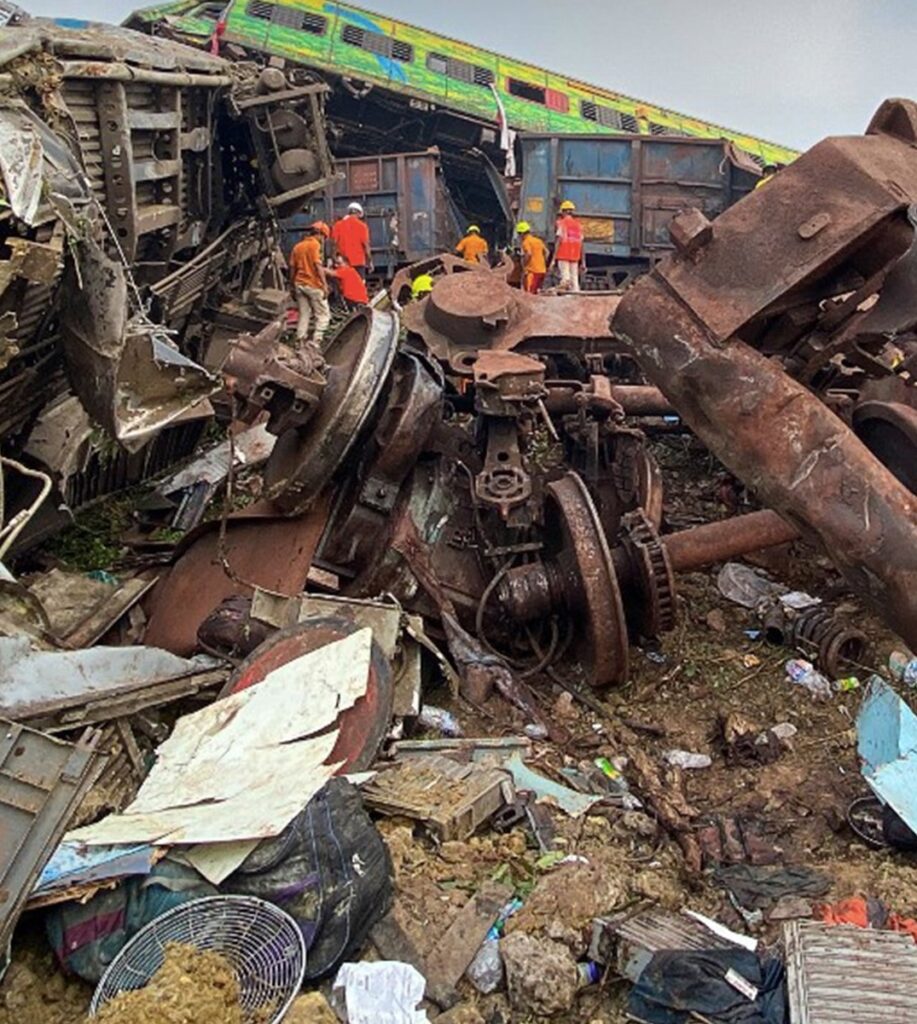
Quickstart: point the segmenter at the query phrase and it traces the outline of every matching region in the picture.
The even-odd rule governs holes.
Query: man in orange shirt
[[[328,225],[321,221],[317,221],[306,229],[305,237],[292,248],[289,264],[291,292],[297,303],[299,315],[296,332],[297,341],[314,341],[320,344],[330,322],[330,308],[328,302],[328,286],[322,262],[322,239],[330,236]],[[315,322],[314,333],[309,334],[314,313]]]
[[[585,270],[585,264],[582,227],[574,215],[575,205],[571,200],[564,200],[560,206],[560,214],[556,226],[556,243],[552,266],[556,263],[560,272],[560,289],[576,292],[580,291],[580,269]]]
[[[541,289],[547,272],[547,247],[544,241],[532,233],[530,225],[525,221],[520,221],[517,225],[517,233],[520,237],[522,254],[524,279],[523,284],[524,291],[536,295]]]
[[[368,304],[369,298],[365,283],[355,269],[351,266],[343,255],[339,254],[334,259],[335,268],[326,271],[326,275],[336,279],[342,300],[347,310],[352,312],[357,306]]]
[[[466,234],[455,247],[455,251],[465,260],[475,263],[485,263],[489,248],[487,242],[481,237],[480,229],[477,225],[473,224],[468,227]]]
[[[358,202],[351,202],[348,207],[348,214],[334,223],[332,237],[335,255],[339,254],[345,257],[352,268],[365,280],[367,273],[374,270],[371,253],[369,229],[364,219],[364,209]]]

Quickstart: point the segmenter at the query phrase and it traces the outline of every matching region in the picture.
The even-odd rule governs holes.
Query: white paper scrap
[[[429,1024],[426,1012],[417,1008],[423,998],[426,983],[424,978],[413,966],[397,961],[379,961],[374,962],[345,963],[340,968],[333,984],[333,1001],[337,1012],[347,1024]]]

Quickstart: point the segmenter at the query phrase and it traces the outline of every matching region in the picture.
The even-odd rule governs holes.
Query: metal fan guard
[[[244,896],[214,896],[190,901],[167,912],[145,926],[124,946],[106,970],[94,992],[89,1014],[94,1017],[103,1006],[121,992],[144,987],[163,964],[165,944],[176,942],[204,951],[213,951],[225,957],[236,973],[240,984],[241,1006],[247,1022],[255,1011],[268,1006],[276,1006],[270,1024],[281,1020],[301,989],[306,965],[306,947],[301,931],[288,913],[259,898]]]

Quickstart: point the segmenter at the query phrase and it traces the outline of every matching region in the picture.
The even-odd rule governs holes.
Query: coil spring
[[[867,650],[867,638],[863,632],[838,618],[831,609],[818,606],[802,611],[791,623],[789,641],[808,649],[814,654],[820,669],[835,679],[843,673],[845,664],[862,664]]]

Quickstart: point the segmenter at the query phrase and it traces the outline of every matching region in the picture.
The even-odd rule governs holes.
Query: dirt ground
[[[600,758],[634,757],[617,743],[622,719],[651,727],[625,733],[659,769],[668,792],[696,812],[697,827],[717,816],[735,816],[752,823],[763,841],[777,849],[781,864],[814,867],[830,879],[829,901],[860,893],[880,898],[899,914],[917,915],[917,860],[864,846],[844,822],[847,805],[867,790],[857,767],[855,721],[863,688],[819,701],[785,679],[784,663],[795,652],[750,639],[745,631],[757,625],[750,611],[730,603],[716,589],[714,569],[678,578],[678,626],[650,650],[633,649],[630,682],[603,697],[605,713],[600,715],[567,698],[548,678],[532,684],[549,720],[563,722],[571,737],[564,747],[535,741],[531,766],[561,781],[560,768]],[[525,905],[508,927],[565,943],[576,959],[584,959],[593,917],[648,903],[700,910],[741,931],[747,926],[707,872],[690,873],[678,846],[649,814],[600,806],[578,820],[554,811],[557,853],[544,856],[530,833],[520,828],[502,836],[487,828],[466,842],[447,842],[437,847],[419,827],[392,818],[378,822],[396,866],[396,915],[422,954],[432,952],[461,907],[487,878],[510,882]],[[91,996],[88,986],[63,978],[44,949],[33,918],[26,918],[15,942],[13,963],[0,988],[0,1024],[78,1024]],[[666,524],[671,530],[725,516],[723,474],[702,450],[687,440],[674,439],[656,447],[666,478]],[[867,662],[856,670],[861,684],[886,665],[894,639],[862,606],[824,557],[800,543],[766,558],[777,579],[839,605],[867,632],[872,647]],[[720,736],[721,721],[734,712],[764,728],[789,721],[798,729],[778,761],[749,767],[728,765]],[[429,703],[447,707],[460,719],[466,736],[521,735],[526,721],[496,696],[481,711],[450,697],[444,687],[426,694]],[[627,983],[612,979],[581,991],[572,1012],[557,1021],[622,1022]],[[459,989],[489,1024],[525,1024],[530,1018],[511,1011],[504,993],[480,998],[465,979]],[[673,748],[709,754],[712,766],[695,770],[663,769],[662,754]],[[779,924],[764,919],[758,933],[768,944],[778,941]]]

